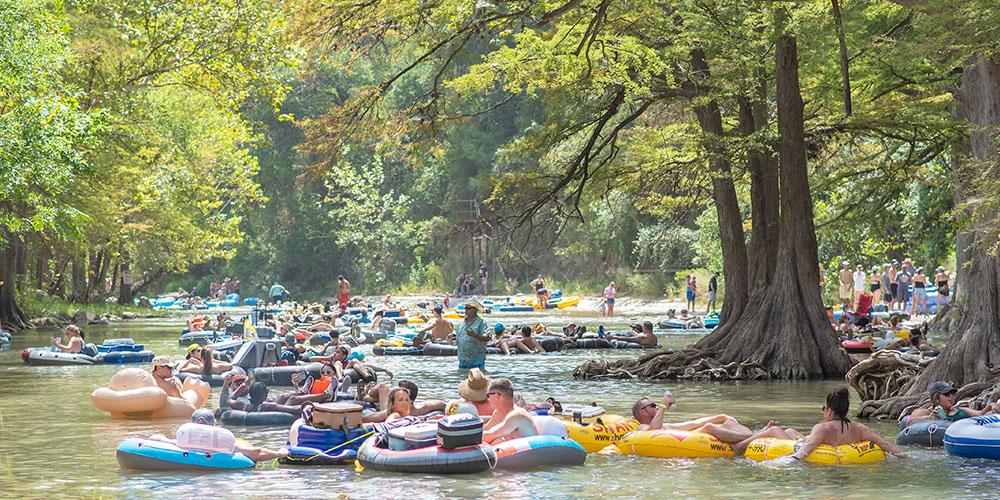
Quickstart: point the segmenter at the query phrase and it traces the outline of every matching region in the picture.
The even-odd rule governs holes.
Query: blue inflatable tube
[[[584,465],[587,453],[582,446],[569,438],[550,435],[537,435],[505,441],[493,447],[497,458],[495,469],[513,469],[517,470],[530,469],[548,465]]]
[[[524,305],[508,305],[496,307],[499,312],[532,312],[536,309],[532,306]]]
[[[204,471],[212,472],[247,469],[255,466],[255,462],[239,452],[233,454],[215,453],[198,450],[183,449],[173,444],[154,440],[128,438],[117,447],[116,458],[121,466],[129,469],[163,471]]]
[[[1000,415],[986,415],[984,416],[967,418],[953,422],[946,431],[943,440],[944,447],[949,455],[970,458],[984,458],[996,460],[1000,460]]]

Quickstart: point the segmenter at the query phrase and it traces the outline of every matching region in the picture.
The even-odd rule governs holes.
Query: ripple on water
[[[898,460],[872,466],[827,467],[804,464],[777,467],[739,459],[659,459],[590,453],[586,466],[454,476],[427,476],[355,471],[353,467],[329,468],[261,465],[254,471],[204,475],[142,473],[119,470],[114,451],[123,438],[173,433],[181,421],[112,420],[94,408],[89,399],[90,391],[105,384],[118,367],[24,367],[19,354],[24,347],[46,345],[54,330],[18,334],[11,350],[0,354],[0,467],[0,497],[38,498],[85,497],[126,498],[335,498],[341,494],[354,498],[404,498],[411,500],[446,498],[696,498],[870,498],[877,495],[889,498],[979,498],[995,496],[995,462],[951,458],[941,450],[917,450],[914,460]],[[565,403],[599,403],[611,412],[628,413],[638,395],[659,398],[667,387],[678,397],[678,408],[668,416],[674,420],[727,412],[753,428],[772,420],[804,430],[819,419],[824,396],[837,382],[748,382],[575,381],[571,371],[586,359],[635,357],[636,351],[590,351],[580,350],[534,356],[488,357],[488,375],[509,377],[526,400],[539,401],[551,395]],[[366,345],[367,359],[419,384],[421,399],[453,399],[463,374],[456,369],[455,357],[375,357]],[[176,341],[183,323],[176,318],[137,321],[87,328],[88,340],[99,343],[105,338],[132,337],[157,353],[181,358],[185,352]],[[600,323],[622,330],[635,318],[600,319],[588,311],[548,312],[541,316],[498,314],[488,318],[491,323],[564,325],[569,318],[592,327]],[[287,429],[237,428],[235,434],[261,446],[280,447],[287,439]],[[679,347],[694,341],[704,332],[657,331],[662,346]],[[877,432],[890,439],[896,435],[895,423],[870,423]],[[213,389],[209,407],[217,407],[218,389]]]

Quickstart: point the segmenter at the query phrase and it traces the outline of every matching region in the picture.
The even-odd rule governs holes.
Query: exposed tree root
[[[856,390],[863,400],[877,400],[886,398],[899,393],[902,388],[910,383],[924,368],[936,358],[922,356],[915,354],[907,354],[889,350],[882,350],[861,361],[847,373],[846,378],[849,385]]]
[[[624,359],[611,362],[604,360],[590,360],[577,367],[572,375],[578,379],[635,379],[642,378],[665,379],[718,380],[758,380],[771,378],[771,374],[760,364],[755,362],[731,363],[724,364],[714,359],[718,352],[692,347],[688,347],[675,351],[661,351],[636,359]]]

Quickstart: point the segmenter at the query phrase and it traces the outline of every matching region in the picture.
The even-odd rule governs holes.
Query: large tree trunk
[[[0,321],[5,329],[16,330],[22,329],[28,326],[28,319],[17,303],[16,287],[17,277],[17,261],[21,252],[21,248],[24,244],[20,235],[8,233],[1,239],[5,244],[0,250],[0,281],[4,282],[0,286]]]
[[[89,302],[93,299],[95,292],[103,293],[103,289],[97,291],[98,283],[97,283],[100,272],[104,253],[102,249],[101,251],[91,251],[89,256],[88,271],[87,269],[88,277],[85,289],[85,301]]]
[[[39,290],[43,290],[48,280],[48,271],[50,255],[49,248],[43,244],[38,246],[36,259],[35,278],[35,287]]]
[[[122,275],[120,283],[118,304],[131,305],[133,304],[133,292],[132,288],[133,284],[133,278],[130,266],[130,256],[128,251],[123,250],[121,253],[121,271]]]
[[[83,256],[71,256],[72,288],[71,302],[83,303],[87,301],[87,276],[86,253]]]
[[[898,396],[876,401],[866,401],[860,409],[865,416],[884,415],[896,417],[912,406],[914,399],[925,394],[930,384],[937,380],[946,380],[960,386],[974,384],[976,388],[988,388],[997,378],[997,371],[1000,367],[1000,259],[995,248],[996,238],[987,236],[995,233],[986,227],[996,224],[997,214],[992,209],[987,210],[969,201],[996,195],[982,192],[983,180],[995,181],[1000,172],[996,142],[1000,134],[1000,65],[978,53],[966,62],[962,83],[957,96],[970,123],[970,161],[963,162],[955,177],[956,197],[967,202],[961,207],[973,222],[960,233],[959,253],[967,249],[968,266],[959,266],[959,324],[943,352],[911,382],[901,387]],[[975,395],[970,387],[961,395]]]
[[[725,329],[722,325],[692,346],[677,352],[658,352],[633,360],[621,360],[613,363],[597,360],[586,362],[573,372],[579,378],[625,378],[638,377],[673,378],[774,378],[795,379],[843,377],[852,364],[830,326],[822,304],[819,288],[817,246],[812,215],[812,202],[809,188],[804,133],[803,104],[798,84],[798,67],[796,38],[783,35],[778,41],[776,51],[776,71],[778,103],[780,211],[777,230],[778,250],[773,279],[766,285],[753,291],[742,313]],[[708,107],[697,112],[704,131],[706,122],[714,127],[712,117],[718,110]],[[733,234],[721,233],[724,248]]]
[[[705,137],[709,166],[712,175],[713,197],[716,206],[723,257],[723,273],[725,281],[725,292],[718,331],[727,332],[743,313],[749,293],[747,281],[748,271],[747,254],[739,204],[735,189],[729,157],[722,144],[724,132],[720,108],[715,100],[711,100],[705,104],[693,108]],[[699,48],[691,52],[691,64],[698,78],[707,79],[709,75],[709,69]]]
[[[762,68],[758,72],[759,83],[756,95],[739,99],[739,123],[740,131],[750,144],[756,142],[761,145],[747,152],[747,168],[750,173],[751,187],[751,238],[749,248],[749,283],[752,290],[765,286],[770,282],[774,274],[778,247],[779,201],[779,190],[777,161],[770,145],[751,140],[753,135],[767,128],[768,124],[766,76]]]
[[[61,298],[65,298],[65,270],[68,263],[68,256],[59,251],[55,257],[56,261],[55,268],[51,283],[46,291],[49,295]]]

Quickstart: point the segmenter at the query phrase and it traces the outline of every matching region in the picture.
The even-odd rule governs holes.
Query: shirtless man
[[[515,405],[513,385],[509,379],[503,378],[497,378],[490,381],[487,391],[487,397],[494,410],[492,416],[484,426],[483,441],[489,443],[493,443],[516,438],[537,435],[535,425],[529,413],[523,408]]]
[[[152,366],[151,373],[157,385],[167,393],[167,396],[182,398],[181,389],[182,385],[178,378],[173,376],[173,370],[176,366],[176,363],[172,362],[169,356],[156,356],[152,361]]]
[[[686,325],[686,329],[690,329],[692,326],[696,326],[700,328],[705,328],[704,323],[700,317],[693,315],[689,314],[687,309],[681,309],[678,317],[677,315],[677,319],[684,321]]]
[[[741,455],[752,440],[758,437],[774,436],[769,433],[754,433],[735,419],[725,414],[719,414],[676,423],[663,423],[665,409],[672,407],[676,403],[676,399],[668,392],[664,396],[660,405],[647,398],[640,398],[633,406],[632,413],[634,418],[641,423],[636,430],[658,430],[662,429],[704,433],[709,434],[730,445],[737,455]],[[773,433],[782,430],[769,424],[765,429],[771,429]]]
[[[642,325],[642,330],[639,334],[632,336],[627,336],[617,335],[609,336],[609,339],[614,340],[621,340],[627,342],[637,343],[641,345],[655,346],[657,343],[657,339],[655,334],[653,331],[653,324],[649,321],[645,321]]]
[[[338,303],[341,308],[346,308],[349,300],[351,289],[351,285],[349,281],[345,279],[343,275],[338,275],[338,285],[336,290],[336,294],[338,298]]]
[[[450,339],[450,335],[453,331],[453,325],[442,317],[443,309],[440,305],[433,308],[433,317],[424,328],[418,330],[417,334],[413,339],[413,346],[419,347],[426,343],[425,338],[426,332],[430,331],[430,341],[451,343]]]

